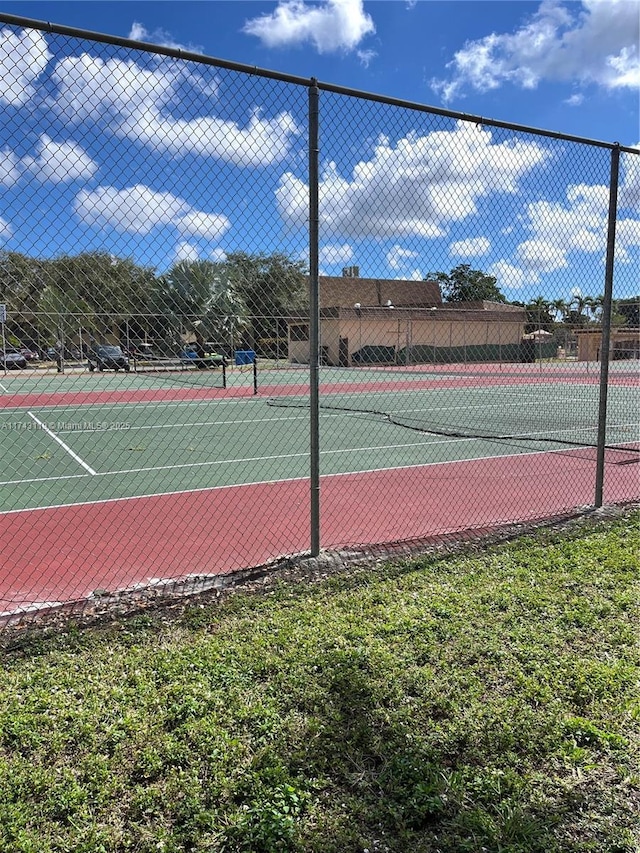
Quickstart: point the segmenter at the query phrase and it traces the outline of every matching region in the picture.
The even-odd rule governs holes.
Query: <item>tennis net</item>
[[[597,388],[592,386],[569,389],[562,386],[547,387],[536,385],[509,389],[501,388],[350,392],[347,385],[342,392],[320,394],[319,405],[321,411],[341,412],[347,415],[380,418],[391,424],[427,434],[457,438],[471,438],[522,443],[532,443],[595,447],[598,441],[598,409]],[[608,448],[640,452],[640,427],[637,416],[638,405],[633,405],[627,394],[611,394],[606,439]],[[270,406],[306,408],[311,404],[308,394],[283,394],[267,399]]]

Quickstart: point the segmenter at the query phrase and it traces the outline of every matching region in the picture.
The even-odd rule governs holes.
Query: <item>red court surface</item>
[[[309,481],[294,480],[25,511],[29,525],[15,525],[17,512],[0,515],[0,553],[19,555],[0,565],[0,610],[7,612],[37,604],[82,599],[99,588],[113,592],[166,577],[175,580],[196,574],[221,574],[262,564],[280,555],[304,552],[309,548]],[[510,456],[322,478],[321,493],[322,518],[321,547],[326,549],[418,538],[548,516],[583,505],[593,505],[594,451],[578,451]],[[605,501],[616,504],[638,497],[639,467],[634,457],[618,455],[617,462],[609,465]],[[407,495],[424,494],[424,501],[406,501]],[[248,509],[239,517],[236,509],[240,504]]]

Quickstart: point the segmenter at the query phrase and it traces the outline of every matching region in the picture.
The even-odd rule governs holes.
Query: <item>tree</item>
[[[249,325],[249,321],[246,306],[229,275],[227,269],[221,269],[212,280],[209,296],[204,305],[204,310],[202,326],[198,331],[205,339],[223,343],[231,349],[235,347]]]
[[[575,293],[569,305],[569,310],[564,321],[568,324],[575,327],[581,327],[586,325],[588,321],[586,314],[584,312],[589,303],[589,297],[585,296],[580,293]]]
[[[46,283],[45,263],[16,252],[1,251],[0,256],[0,303],[5,304],[7,308],[7,326],[6,331],[17,344],[39,346],[44,333],[39,314],[39,300]]]
[[[559,317],[559,322],[564,322],[568,313],[570,309],[568,303],[563,299],[559,298],[554,300],[550,304],[550,308],[556,312],[556,317],[560,316]]]
[[[539,329],[549,331],[552,329],[554,321],[553,317],[550,312],[553,306],[548,300],[541,296],[539,296],[529,301],[524,307],[527,313],[527,332],[532,332]]]
[[[53,260],[43,262],[46,281],[46,300],[51,313],[56,309],[65,317],[64,326],[69,326],[69,316],[73,314],[75,327],[74,335],[79,334],[99,341],[110,335],[118,335],[128,341],[131,336],[137,337],[144,334],[149,290],[156,276],[152,269],[140,266],[130,259],[116,257],[105,251],[94,251],[72,256],[61,256]],[[53,316],[49,324],[56,324]]]
[[[640,295],[636,295],[635,297],[613,300],[612,311],[613,318],[618,318],[614,321],[615,325],[626,325],[632,327],[636,327],[640,326]]]
[[[149,289],[155,278],[154,270],[138,266],[130,259],[116,257],[107,252],[97,251],[82,253],[76,256],[62,256],[46,263],[49,281],[62,294],[69,297],[71,303],[79,298],[85,301],[96,316],[119,317],[132,317],[146,313]]]
[[[591,315],[591,317],[594,322],[598,321],[604,302],[604,296],[598,296],[596,297],[586,297],[585,302],[587,308]]]
[[[498,287],[496,278],[481,271],[471,269],[469,264],[460,264],[448,273],[438,272],[427,275],[427,280],[433,280],[438,282],[445,302],[467,302],[488,301],[505,303],[507,300]]]
[[[160,336],[171,350],[180,345],[183,332],[191,332],[201,344],[211,340],[231,348],[237,344],[239,337],[248,325],[247,308],[227,264],[206,261],[182,261],[173,266],[166,275],[157,281],[152,291],[149,302],[151,312],[155,315],[155,336]]]
[[[250,255],[243,252],[234,252],[227,256],[226,264],[230,278],[234,283],[234,287],[245,303],[250,321],[250,334],[254,348],[262,340],[261,350],[268,346],[267,341],[286,335],[286,316],[307,306],[309,301],[306,286],[306,267],[302,261],[293,260],[283,253]]]

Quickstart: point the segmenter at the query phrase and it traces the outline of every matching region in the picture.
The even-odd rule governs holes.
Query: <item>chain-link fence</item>
[[[386,546],[542,518],[639,497],[638,368],[638,279],[640,167],[638,151],[480,120],[193,55],[0,15],[3,149],[0,270],[2,475],[0,485],[1,609],[5,623],[57,607],[207,588],[224,576],[296,554]]]

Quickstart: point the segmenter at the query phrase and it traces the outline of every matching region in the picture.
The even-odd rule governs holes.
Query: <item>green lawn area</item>
[[[208,851],[378,853],[634,852],[640,850],[640,534],[640,512],[627,512],[618,519],[592,520],[486,548],[356,569],[314,583],[288,582],[251,593],[235,593],[218,602],[202,600],[88,628],[73,628],[5,649],[0,674],[0,849],[3,853]]]

